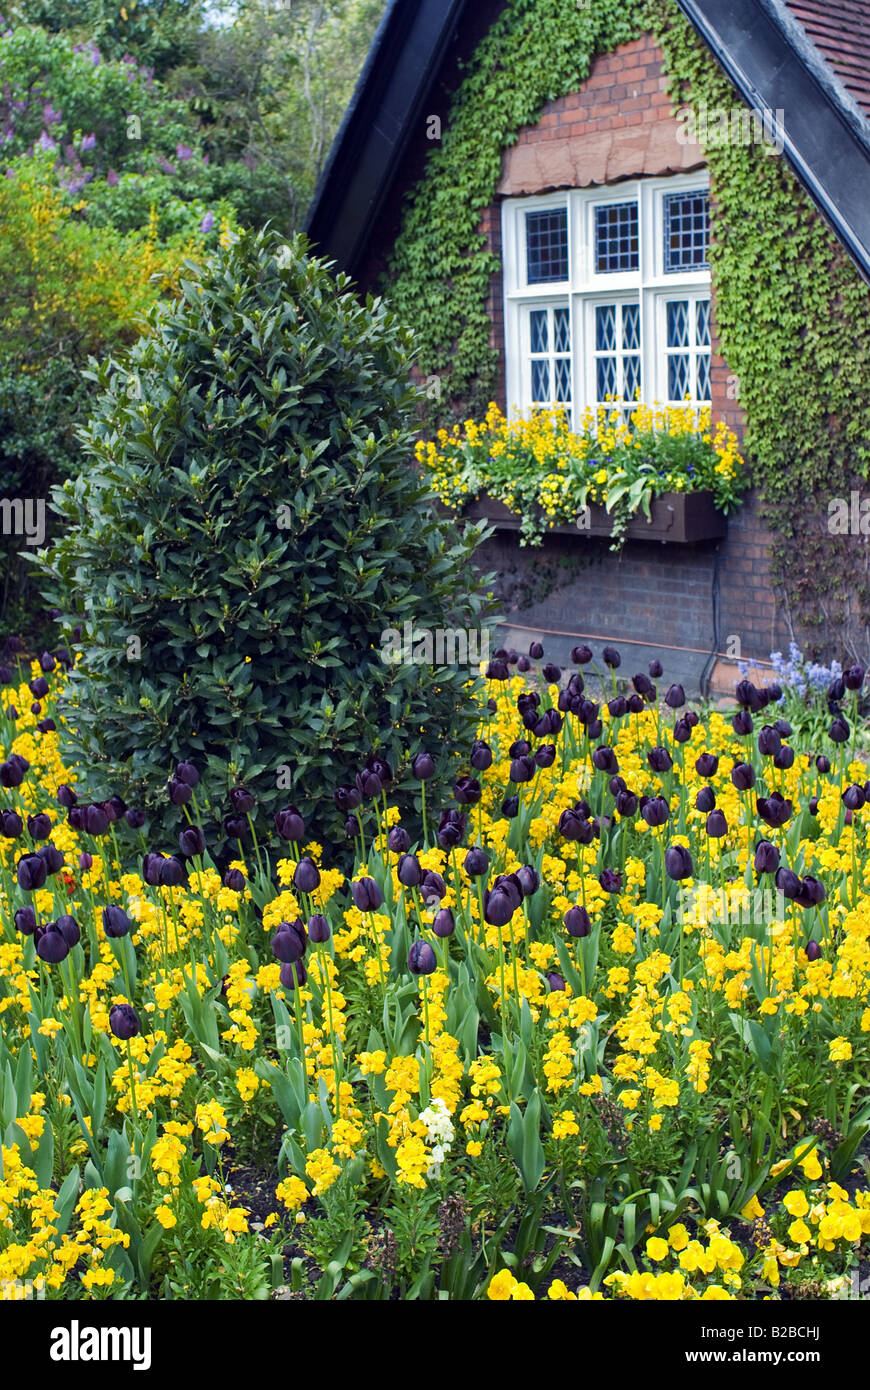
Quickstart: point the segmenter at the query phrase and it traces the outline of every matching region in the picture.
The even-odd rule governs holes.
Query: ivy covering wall
[[[866,538],[828,534],[828,500],[848,496],[870,473],[870,289],[783,159],[771,157],[757,146],[733,145],[707,150],[713,193],[711,265],[721,350],[740,383],[740,403],[747,417],[746,452],[768,525],[774,533],[773,574],[798,632],[819,653],[832,644],[854,659],[870,658],[870,606]],[[504,153],[524,126],[536,123],[546,103],[580,88],[597,56],[651,31],[662,48],[674,106],[732,107],[740,100],[673,0],[594,0],[584,9],[573,0],[509,0],[467,66],[423,178],[408,196],[387,285],[393,305],[417,335],[420,372],[442,378],[441,412],[480,414],[493,394],[497,370],[487,306],[491,275],[500,267],[480,230],[481,217],[496,195]]]

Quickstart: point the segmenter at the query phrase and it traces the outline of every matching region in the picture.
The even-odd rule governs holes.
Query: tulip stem
[[[426,784],[424,779],[421,783],[421,804],[424,846],[427,850],[429,846],[429,840],[426,803]]]
[[[134,1132],[134,1153],[138,1134],[138,1112],[136,1092],[136,1087],[130,1042],[129,1037],[126,1041],[126,1049],[131,1092],[131,1109]]]

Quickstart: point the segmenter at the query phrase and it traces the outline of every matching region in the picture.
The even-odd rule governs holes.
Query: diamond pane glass
[[[689,320],[688,316],[689,302],[682,301],[668,301],[667,306],[667,347],[672,348],[689,346]]]
[[[570,358],[561,358],[556,360],[554,364],[555,384],[555,398],[557,402],[569,402],[571,397],[571,379]]]
[[[668,399],[674,401],[682,401],[690,391],[690,378],[689,359],[688,355],[675,354],[668,357]]]
[[[596,307],[596,347],[598,351],[613,351],[616,347],[616,306],[609,305]]]
[[[711,401],[710,359],[705,354],[698,357],[698,399],[702,401]]]
[[[708,265],[709,235],[709,196],[705,191],[667,195],[664,199],[664,259],[665,271],[670,273],[691,269],[705,269]]]
[[[554,351],[559,352],[570,352],[570,344],[569,310],[565,308],[554,309],[553,321]]]
[[[546,310],[532,310],[530,314],[530,326],[531,348],[532,353],[545,353],[548,349],[549,337]]]
[[[639,305],[623,305],[623,314],[622,331],[623,349],[630,351],[638,351],[640,346],[640,326]]]
[[[617,392],[617,372],[616,359],[612,357],[604,357],[597,360],[597,393],[599,401],[604,401],[608,395],[615,396]]]
[[[550,403],[550,366],[548,360],[533,360],[531,365],[532,369],[532,399],[538,403]]]
[[[528,284],[567,280],[568,274],[567,208],[552,211],[530,212],[526,215],[527,268]]]
[[[697,333],[696,342],[699,347],[710,347],[711,318],[710,305],[710,300],[697,300],[696,305],[696,321]]]
[[[640,358],[636,356],[627,356],[624,363],[624,389],[623,396],[626,401],[633,400],[636,392],[640,390],[641,379]]]
[[[637,202],[632,202],[595,208],[595,248],[596,270],[598,274],[637,270],[639,266],[638,209]]]

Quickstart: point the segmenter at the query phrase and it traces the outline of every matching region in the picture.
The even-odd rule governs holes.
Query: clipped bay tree
[[[322,837],[344,835],[332,794],[375,749],[401,772],[421,748],[439,753],[445,771],[451,749],[466,750],[480,707],[468,688],[476,674],[469,667],[384,658],[384,632],[455,630],[478,635],[489,608],[470,560],[480,533],[455,531],[438,517],[412,463],[416,391],[409,381],[410,337],[382,300],[355,298],[347,276],[331,277],[327,262],[307,257],[303,238],[288,244],[269,231],[242,234],[202,269],[189,265],[179,301],[154,309],[150,329],[122,360],[110,360],[94,372],[100,394],[82,439],[87,457],[81,476],[55,490],[54,505],[66,523],[63,537],[40,560],[67,627],[81,626],[80,654],[65,701],[67,757],[76,760],[85,795],[118,795],[148,811],[158,844],[173,837],[183,814],[167,801],[166,784],[178,759],[192,759],[202,775],[215,845],[229,789],[243,783],[257,796],[259,820],[294,802]]]

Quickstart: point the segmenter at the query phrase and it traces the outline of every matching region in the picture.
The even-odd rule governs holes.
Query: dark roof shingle
[[[788,10],[801,25],[821,55],[866,116],[870,119],[870,0],[785,0]]]

